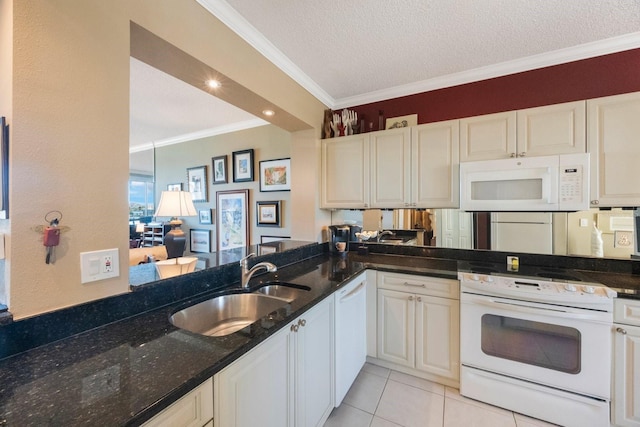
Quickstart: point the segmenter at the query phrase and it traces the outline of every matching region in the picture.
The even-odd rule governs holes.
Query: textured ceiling
[[[196,0],[203,6],[328,106],[334,108],[357,105],[613,52],[640,47],[640,0],[368,0],[364,2],[332,0],[313,1],[273,0]],[[132,58],[131,75],[131,146],[169,143],[199,135],[220,133],[230,129],[254,126],[263,121]]]
[[[532,57],[636,32],[631,44],[640,45],[640,0],[369,0],[362,2],[335,0],[309,1],[269,0],[197,0],[238,33],[247,34],[247,38],[264,36],[272,46],[289,60],[327,95],[328,105],[355,105],[360,98],[369,102],[386,98],[390,88],[432,80]],[[617,50],[628,49],[628,36]],[[385,96],[376,98],[376,92],[383,92]]]

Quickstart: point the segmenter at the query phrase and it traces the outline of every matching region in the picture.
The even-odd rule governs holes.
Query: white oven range
[[[460,272],[461,290],[461,395],[564,426],[610,426],[609,413],[613,316],[613,299],[617,294],[607,287],[594,283],[562,281],[521,276]]]

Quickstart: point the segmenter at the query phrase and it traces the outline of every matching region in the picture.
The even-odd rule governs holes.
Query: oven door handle
[[[605,318],[610,313],[601,313],[597,312],[587,313],[577,313],[571,310],[564,309],[561,307],[556,308],[525,305],[509,301],[498,301],[493,299],[479,298],[471,298],[470,303],[475,304],[518,312],[532,314],[543,314],[561,316],[564,318],[583,320],[599,321],[606,320]]]

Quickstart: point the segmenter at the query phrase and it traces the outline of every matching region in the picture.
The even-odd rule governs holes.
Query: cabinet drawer
[[[144,424],[144,427],[159,427],[164,426],[168,427],[175,426],[198,427],[204,426],[207,422],[213,418],[213,380],[210,378],[195,389],[174,403],[166,409]]]
[[[632,300],[628,299],[616,298],[614,301],[614,322],[617,323],[640,326],[640,301]]]
[[[437,278],[433,277],[412,275],[399,273],[378,272],[377,277],[377,286],[381,289],[386,289],[403,292],[409,292],[417,294],[435,296],[454,299],[459,299],[459,280]]]

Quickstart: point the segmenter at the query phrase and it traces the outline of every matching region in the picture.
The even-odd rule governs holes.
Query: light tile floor
[[[367,363],[363,368],[340,406],[333,411],[324,426],[329,427],[549,427],[554,425],[516,413],[466,398],[460,395],[458,390],[415,377]]]

